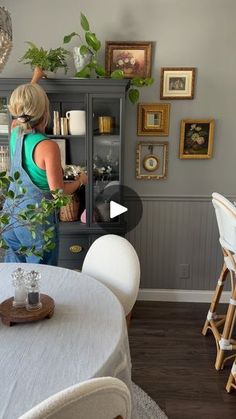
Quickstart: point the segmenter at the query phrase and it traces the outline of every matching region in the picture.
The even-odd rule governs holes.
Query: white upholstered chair
[[[24,414],[19,419],[100,419],[131,419],[131,400],[130,393],[126,385],[120,379],[109,377],[102,377],[93,379],[77,384],[59,392],[40,403]]]
[[[108,287],[117,297],[123,306],[127,320],[129,320],[130,313],[136,300],[139,288],[140,278],[140,264],[137,254],[135,250],[128,240],[117,235],[109,234],[97,238],[88,250],[82,268],[82,272],[95,278]]]
[[[219,240],[223,251],[224,259],[224,264],[213,298],[203,330],[203,334],[206,334],[207,330],[211,329],[215,337],[217,348],[217,355],[215,365],[216,370],[223,368],[225,361],[233,356],[233,355],[225,357],[226,351],[231,351],[236,349],[236,341],[231,338],[235,322],[236,308],[236,207],[227,199],[223,196],[217,193],[212,193],[212,202],[215,210],[219,232]],[[216,312],[228,271],[230,274],[231,294],[226,315],[222,316],[218,316]],[[223,326],[223,332],[219,331],[221,326]]]

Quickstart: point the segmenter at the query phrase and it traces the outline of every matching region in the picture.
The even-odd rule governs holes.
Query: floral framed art
[[[168,154],[168,142],[157,142],[155,141],[147,142],[142,141],[137,144],[136,149],[136,179],[144,179],[148,180],[153,179],[167,179]]]
[[[125,78],[130,78],[139,77],[146,78],[151,76],[151,62],[152,42],[120,42],[106,41],[105,56],[105,66],[107,75],[110,75],[113,71],[118,70],[122,70]]]
[[[160,95],[160,99],[194,99],[195,79],[196,69],[191,67],[176,68],[172,67],[161,68],[161,76]]]
[[[210,159],[212,156],[214,133],[215,121],[212,119],[187,119],[181,121],[180,140],[180,148],[179,155],[180,159]]]
[[[138,103],[138,118],[137,131],[137,135],[148,136],[169,136],[169,124],[170,104],[166,103],[162,104],[152,103],[154,104],[148,103],[150,104],[144,103]]]

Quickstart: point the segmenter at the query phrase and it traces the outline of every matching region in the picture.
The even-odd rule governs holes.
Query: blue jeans
[[[42,258],[34,255],[28,256],[16,253],[20,246],[32,247],[30,246],[35,245],[37,249],[42,250],[43,241],[40,235],[33,240],[31,233],[24,227],[17,227],[13,230],[4,233],[4,239],[6,243],[9,247],[6,251],[5,255],[4,262],[9,263],[17,262],[24,263],[30,263],[45,264],[50,265],[57,266],[58,262],[59,241],[58,238],[58,226],[59,225],[55,224],[54,237],[53,241],[55,245],[54,249],[47,252],[45,251]]]

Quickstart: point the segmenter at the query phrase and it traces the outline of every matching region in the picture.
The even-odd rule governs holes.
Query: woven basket
[[[60,221],[75,221],[79,219],[79,207],[80,209],[79,199],[77,195],[76,194],[72,194],[71,196],[70,194],[71,200],[67,205],[60,208],[60,213],[59,215]]]

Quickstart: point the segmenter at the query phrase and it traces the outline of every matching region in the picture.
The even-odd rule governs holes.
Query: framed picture
[[[144,77],[142,78],[151,77],[151,60],[152,42],[120,42],[106,41],[105,58],[105,64],[106,72],[109,76],[114,70],[123,70],[125,78]]]
[[[142,141],[137,144],[136,149],[136,178],[149,180],[150,179],[167,179],[168,154],[168,142],[146,142]]]
[[[66,163],[66,140],[64,139],[54,139],[54,138],[51,140],[55,141],[58,145],[60,150],[61,158],[61,165],[64,170]]]
[[[161,71],[160,99],[193,99],[194,95],[195,77],[196,69],[187,67],[183,68],[171,68],[162,68]]]
[[[158,104],[152,103],[154,104],[138,103],[138,118],[137,131],[137,135],[148,136],[169,136],[169,124],[170,104],[166,103],[162,104]]]
[[[180,159],[210,159],[212,156],[212,152],[214,135],[214,131],[215,121],[212,119],[186,119],[181,121],[180,140],[180,148],[179,155]]]

